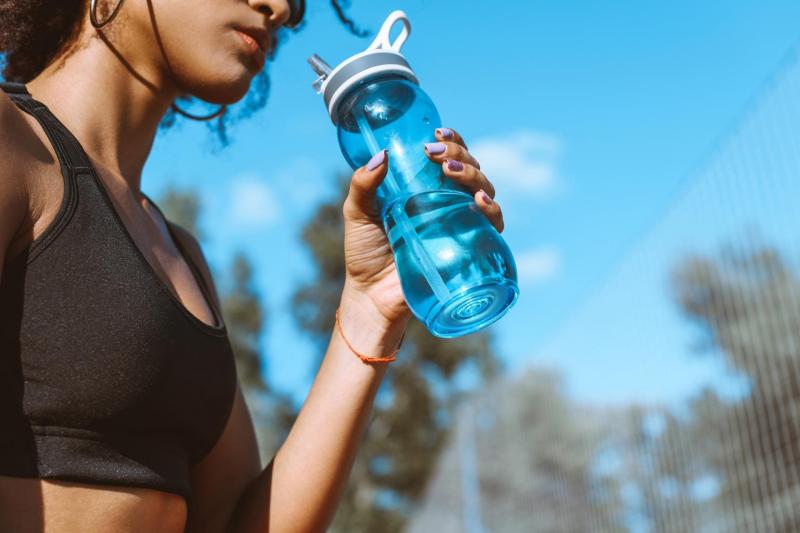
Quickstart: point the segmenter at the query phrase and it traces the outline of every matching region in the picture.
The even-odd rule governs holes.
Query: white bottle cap
[[[400,50],[411,32],[410,22],[403,11],[397,9],[387,17],[376,37],[366,50],[348,58],[332,69],[316,54],[308,60],[312,67],[320,76],[312,85],[318,94],[322,94],[326,107],[333,122],[337,124],[336,108],[343,96],[354,86],[367,81],[379,75],[398,74],[415,83],[419,82]],[[402,23],[401,31],[394,41],[390,41],[390,33],[397,21]]]

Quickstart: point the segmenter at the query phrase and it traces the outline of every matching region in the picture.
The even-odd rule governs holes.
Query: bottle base
[[[426,326],[433,335],[442,338],[454,338],[476,332],[490,325],[506,314],[511,307],[515,304],[519,294],[517,283],[507,279],[501,279],[495,281],[465,288],[445,303],[435,305],[431,310],[426,321]]]

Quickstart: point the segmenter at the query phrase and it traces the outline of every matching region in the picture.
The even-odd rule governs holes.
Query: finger
[[[429,159],[438,163],[442,163],[446,159],[452,159],[460,161],[463,163],[473,165],[480,170],[480,165],[476,159],[462,146],[453,142],[434,142],[434,143],[424,143],[424,150]]]
[[[504,226],[502,211],[498,203],[490,198],[483,190],[480,190],[473,195],[478,206],[484,214],[490,221],[500,234],[503,232]]]
[[[442,127],[440,128],[436,128],[435,133],[435,137],[437,141],[454,142],[462,146],[467,150],[467,145],[459,133],[450,128]]]
[[[373,156],[368,163],[358,169],[353,173],[348,194],[343,206],[343,214],[354,219],[361,216],[374,217],[380,215],[375,200],[375,194],[378,187],[385,177],[388,169],[388,152],[384,149]]]
[[[444,174],[455,181],[464,185],[474,192],[481,189],[487,192],[491,198],[495,198],[495,188],[487,178],[484,173],[474,166],[466,164],[454,159],[443,161],[442,166]]]

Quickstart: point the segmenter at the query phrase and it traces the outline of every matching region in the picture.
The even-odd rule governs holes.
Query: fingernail
[[[438,128],[437,130],[442,137],[449,140],[453,137],[453,130],[443,127],[442,128]]]
[[[448,160],[447,165],[447,166],[449,170],[459,172],[464,170],[464,165],[460,161],[454,160]]]
[[[491,198],[485,191],[481,190],[481,196],[484,202],[488,204],[492,204],[493,202],[493,200]]]
[[[443,153],[446,149],[446,144],[439,142],[435,142],[433,143],[425,143],[425,149],[431,154],[439,154]]]
[[[372,171],[383,163],[385,159],[386,155],[386,150],[384,149],[379,152],[372,157],[367,164],[367,170]]]

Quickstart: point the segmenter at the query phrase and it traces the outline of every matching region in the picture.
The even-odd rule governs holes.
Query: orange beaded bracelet
[[[396,360],[396,355],[399,351],[402,345],[406,333],[404,332],[396,349],[389,355],[381,357],[371,357],[360,354],[350,343],[344,335],[339,318],[340,309],[338,307],[335,314],[336,320],[336,324],[342,338],[349,348],[360,358],[363,363],[391,362]]]

